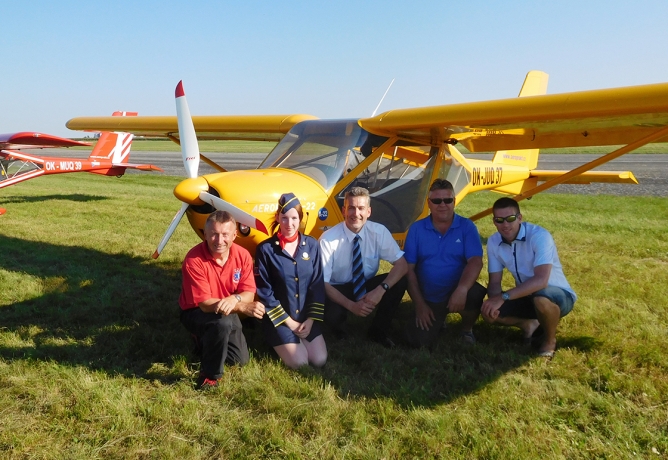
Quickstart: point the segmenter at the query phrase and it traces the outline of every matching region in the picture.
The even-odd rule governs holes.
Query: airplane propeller
[[[175,190],[175,194],[180,198],[184,198],[191,202],[184,202],[179,210],[175,215],[152,257],[158,258],[186,211],[190,204],[202,204],[195,201],[201,201],[212,205],[215,209],[229,212],[239,224],[254,228],[268,235],[269,233],[263,223],[255,217],[226,201],[201,188],[205,187],[208,191],[208,185],[205,179],[198,177],[198,171],[200,160],[200,153],[197,138],[184,91],[182,81],[179,81],[175,91],[175,96],[179,135],[182,157],[188,179],[179,184]]]
[[[197,177],[200,159],[200,155],[199,148],[194,127],[183,87],[182,80],[177,85],[175,92],[175,97],[177,118],[182,157],[188,178],[192,179]]]

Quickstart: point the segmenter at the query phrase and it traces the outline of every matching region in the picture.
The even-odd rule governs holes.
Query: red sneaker
[[[202,375],[200,375],[197,380],[196,384],[195,389],[200,390],[207,390],[217,388],[221,379],[210,379]]]

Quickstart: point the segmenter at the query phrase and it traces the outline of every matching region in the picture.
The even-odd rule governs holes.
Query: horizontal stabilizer
[[[563,183],[568,184],[589,184],[594,182],[611,183],[629,183],[638,184],[637,180],[631,171],[587,171]],[[569,172],[565,170],[532,170],[529,177],[542,181],[550,180]]]
[[[119,163],[113,163],[113,167],[120,167],[125,168],[136,169],[144,171],[155,171],[164,172],[163,169],[155,165],[149,164],[139,164]]]

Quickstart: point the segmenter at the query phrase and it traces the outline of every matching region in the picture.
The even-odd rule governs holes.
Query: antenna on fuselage
[[[381,99],[377,106],[373,112],[371,116],[372,117],[374,117],[376,114],[379,108],[390,89],[395,80],[394,78],[389,85],[387,89]]]

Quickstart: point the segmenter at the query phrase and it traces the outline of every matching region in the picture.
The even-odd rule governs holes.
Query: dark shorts
[[[265,315],[262,320],[263,335],[268,345],[274,347],[291,343],[300,344],[300,338],[284,324],[275,327],[266,315]],[[313,321],[313,324],[309,336],[305,339],[310,342],[322,334],[321,329],[322,321]]]
[[[427,332],[416,326],[414,316],[409,320],[406,337],[409,344],[414,347],[429,347],[437,340],[439,333],[443,327],[446,316],[450,313],[448,305],[449,298],[442,302],[434,302],[426,301],[427,305],[432,309],[435,319]],[[477,316],[479,312],[485,296],[487,292],[485,287],[476,281],[468,292],[464,310],[473,313]]]
[[[559,307],[560,311],[560,317],[566,316],[573,308],[574,304],[574,300],[571,294],[567,291],[561,288],[552,286],[549,286],[536,292],[532,295],[506,301],[500,308],[499,313],[499,317],[510,317],[530,319],[537,319],[535,308],[533,302],[533,297],[545,297]]]

